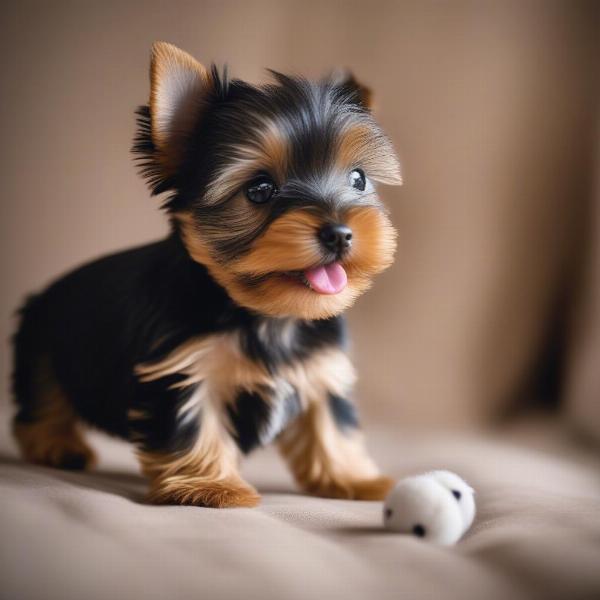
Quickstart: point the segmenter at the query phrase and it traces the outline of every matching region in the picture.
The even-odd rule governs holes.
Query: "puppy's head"
[[[164,42],[153,46],[151,69],[151,95],[149,105],[140,109],[139,130],[134,148],[155,193],[172,192],[165,205],[191,257],[206,266],[210,273],[237,303],[260,314],[318,319],[339,314],[370,286],[372,278],[391,264],[395,248],[395,233],[375,191],[374,183],[401,184],[399,166],[391,144],[369,114],[369,92],[348,75],[337,75],[318,83],[274,73],[274,84],[255,86],[220,75],[216,69],[208,70],[187,54]]]

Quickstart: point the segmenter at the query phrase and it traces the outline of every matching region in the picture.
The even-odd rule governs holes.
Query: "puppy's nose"
[[[342,253],[351,247],[353,234],[350,228],[341,224],[325,224],[319,231],[319,238],[324,247],[333,252]]]

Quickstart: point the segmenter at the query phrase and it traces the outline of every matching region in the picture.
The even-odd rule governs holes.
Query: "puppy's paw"
[[[96,466],[97,460],[94,452],[88,447],[84,445],[78,447],[68,448],[64,448],[59,452],[54,454],[54,458],[52,462],[47,464],[65,470],[90,470]]]
[[[254,507],[258,505],[260,501],[260,496],[254,488],[246,484],[234,482],[230,482],[224,481],[210,484],[198,491],[196,498],[202,506],[217,508]]]
[[[306,486],[307,492],[321,497],[341,499],[362,500],[383,500],[394,485],[394,480],[385,476],[378,476],[378,477],[367,479],[348,479],[344,480],[338,479],[334,481],[324,482],[316,482]]]
[[[260,496],[254,488],[241,481],[232,481],[228,480],[209,482],[192,478],[184,481],[170,482],[164,482],[152,488],[149,495],[150,502],[157,504],[170,504],[199,506],[215,508],[254,507],[260,503]]]
[[[69,470],[85,470],[93,468],[97,462],[95,454],[85,441],[79,432],[74,429],[67,429],[59,434],[49,430],[42,425],[36,423],[32,424],[17,424],[14,428],[14,433],[24,458],[31,463]]]

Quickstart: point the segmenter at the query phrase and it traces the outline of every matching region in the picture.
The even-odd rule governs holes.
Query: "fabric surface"
[[[260,508],[220,510],[189,507],[156,507],[143,504],[144,484],[128,446],[96,436],[92,439],[101,456],[100,470],[84,475],[22,464],[6,435],[1,447],[0,484],[1,554],[0,565],[1,597],[13,600],[129,599],[330,598],[512,598],[588,598],[600,596],[600,485],[598,458],[553,426],[537,424],[501,437],[484,434],[426,434],[371,430],[367,439],[384,470],[398,477],[437,467],[453,469],[475,487],[478,512],[473,526],[459,545],[443,549],[412,538],[384,532],[380,525],[382,503],[324,500],[298,494],[281,463],[270,450],[254,454],[245,465],[246,475],[264,495]]]

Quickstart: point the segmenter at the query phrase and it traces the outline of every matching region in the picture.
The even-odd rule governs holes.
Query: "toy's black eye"
[[[268,202],[278,191],[276,186],[272,179],[267,176],[259,176],[251,182],[246,189],[246,195],[249,200],[254,203],[260,204]]]
[[[354,169],[356,170],[351,171],[349,178],[350,178],[350,183],[352,187],[360,191],[364,191],[366,186],[366,179],[365,175],[363,171],[359,169]]]
[[[418,537],[425,537],[426,533],[426,530],[424,526],[420,524],[416,524],[413,528],[413,534]]]
[[[385,511],[385,518],[388,519],[393,515],[393,510],[389,508],[386,508]]]
[[[456,500],[460,500],[462,495],[460,491],[458,490],[452,490],[452,493]]]

